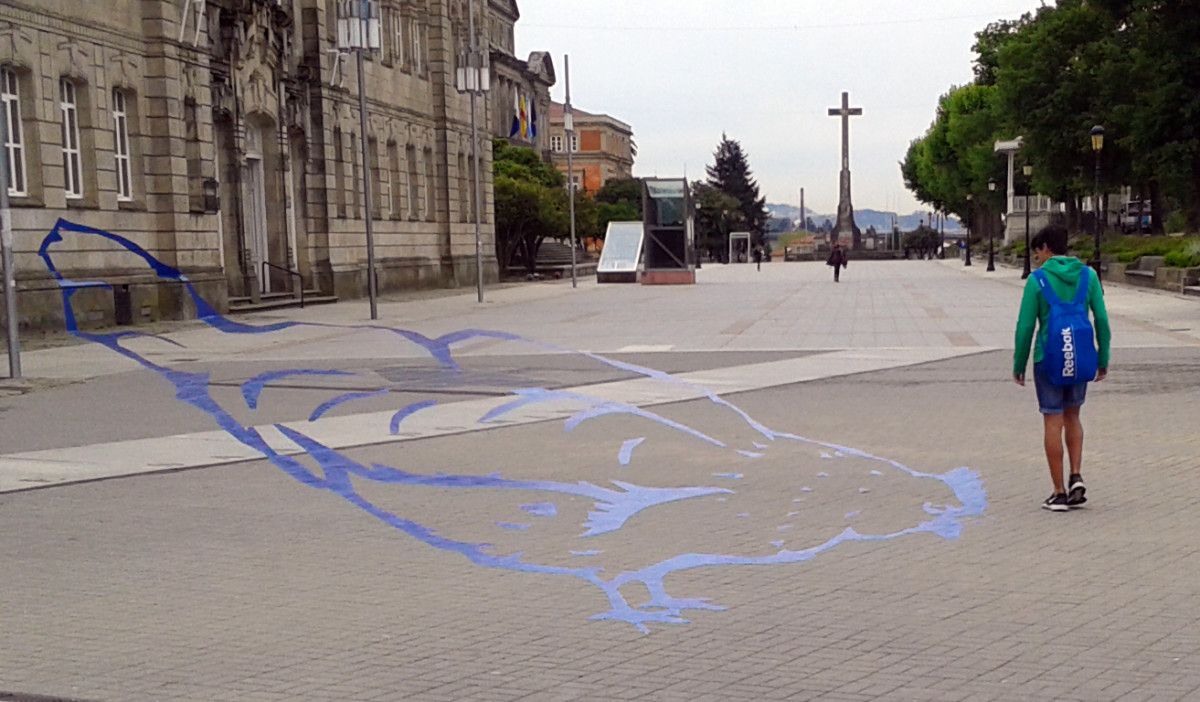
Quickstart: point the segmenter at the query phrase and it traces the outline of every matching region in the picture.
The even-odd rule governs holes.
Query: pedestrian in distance
[[[840,244],[835,242],[826,263],[833,268],[835,282],[840,282],[840,269],[848,266],[848,258],[845,251]]]
[[[753,257],[756,264],[756,269],[761,272],[761,265],[763,258],[764,253],[763,249],[761,245],[756,245],[753,250]]]
[[[1033,358],[1034,384],[1044,427],[1044,447],[1054,491],[1042,504],[1043,509],[1059,512],[1081,507],[1087,500],[1085,484],[1081,475],[1084,433],[1080,415],[1090,381],[1103,381],[1107,376],[1110,358],[1111,332],[1101,285],[1093,271],[1076,258],[1068,255],[1068,233],[1062,225],[1049,225],[1038,232],[1032,240],[1031,249],[1039,268],[1026,280],[1015,335],[1013,380],[1024,387],[1031,342],[1035,341]],[[1069,476],[1065,485],[1063,473],[1064,439],[1069,460]]]

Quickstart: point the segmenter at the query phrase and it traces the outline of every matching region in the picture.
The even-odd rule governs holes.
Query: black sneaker
[[[1042,508],[1050,511],[1061,512],[1069,511],[1068,498],[1065,493],[1057,493],[1053,494],[1042,503]]]
[[[1072,508],[1076,508],[1080,507],[1087,502],[1085,485],[1080,474],[1071,474],[1068,487],[1068,506]]]

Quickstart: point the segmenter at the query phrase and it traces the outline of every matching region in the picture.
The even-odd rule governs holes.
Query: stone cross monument
[[[840,176],[840,187],[837,220],[831,239],[831,244],[843,238],[851,240],[854,250],[862,249],[861,230],[855,225],[851,196],[851,179],[849,163],[849,117],[863,115],[862,108],[850,108],[848,92],[842,92],[841,108],[829,108],[829,116],[841,117],[842,125],[842,162]]]

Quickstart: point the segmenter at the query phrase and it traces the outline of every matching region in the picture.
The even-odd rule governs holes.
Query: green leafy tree
[[[730,233],[745,228],[745,218],[738,200],[731,195],[705,182],[697,181],[692,185],[692,193],[696,212],[694,222],[697,248],[707,251],[717,259],[723,260],[728,251]]]
[[[592,195],[580,189],[575,192],[575,209],[576,237],[577,245],[581,245],[585,239],[594,239],[600,237],[602,233],[599,226],[599,205]]]
[[[519,259],[530,273],[535,270],[537,253],[541,245],[547,238],[560,240],[569,236],[568,202],[562,174],[550,164],[544,162],[533,149],[514,146],[502,139],[495,139],[493,143],[494,195],[497,257],[501,270],[507,270]]]
[[[639,221],[643,220],[642,205],[642,180],[635,178],[609,180],[596,194],[597,220],[598,237],[603,238],[611,221]]]
[[[988,180],[1003,182],[1006,174],[1004,162],[994,155],[994,142],[1001,135],[1003,127],[997,109],[997,92],[994,86],[973,84],[953,89],[941,98],[935,120],[924,136],[912,142],[901,166],[902,175],[907,186],[920,201],[933,205],[935,209],[952,213],[964,221],[969,220],[980,224],[983,231],[999,227],[999,206],[987,189]]]
[[[714,154],[714,164],[706,168],[708,185],[734,198],[738,203],[738,209],[742,216],[746,229],[751,232],[755,244],[761,243],[769,217],[765,204],[765,198],[760,195],[759,187],[750,170],[747,157],[739,142],[730,139],[724,134]]]

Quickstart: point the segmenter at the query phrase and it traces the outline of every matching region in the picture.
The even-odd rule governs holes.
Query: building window
[[[360,208],[359,180],[359,157],[357,141],[357,135],[352,132],[349,136],[350,157],[351,161],[350,168],[351,171],[348,178],[351,198],[351,212],[350,217],[356,219],[362,217],[362,212]]]
[[[425,61],[423,37],[423,26],[419,21],[410,19],[409,24],[411,40],[411,65],[415,74],[423,75],[425,71]]]
[[[551,135],[551,148],[553,152],[560,153],[563,151],[563,144],[564,140],[562,135]]]
[[[346,217],[345,172],[343,146],[343,137],[340,129],[335,129],[333,133],[334,186],[337,217],[342,218]]]
[[[405,71],[411,71],[413,67],[412,32],[412,28],[413,22],[411,18],[406,16],[396,17],[395,27],[396,37],[396,44],[402,66]]]
[[[570,137],[570,147],[572,152],[579,152],[579,134],[572,134]]]
[[[4,146],[6,150],[8,169],[8,191],[10,195],[20,196],[27,195],[23,137],[18,79],[15,71],[5,68],[0,71],[0,89],[6,120],[6,131],[4,135]]]
[[[64,188],[67,198],[78,199],[83,197],[82,155],[80,137],[77,90],[74,83],[65,78],[60,80],[60,99],[62,152],[64,171]]]
[[[417,221],[420,217],[420,204],[418,188],[418,177],[417,158],[415,146],[409,144],[406,148],[406,163],[408,171],[408,198],[409,218]]]
[[[390,141],[387,145],[389,164],[390,181],[389,194],[389,214],[392,219],[400,219],[402,199],[401,186],[401,176],[398,144],[394,141]]]
[[[377,219],[382,217],[382,206],[383,202],[382,183],[382,177],[379,153],[377,139],[370,137],[368,147],[370,162],[371,184],[372,190],[371,197],[372,201],[371,204],[373,217]]]
[[[128,98],[127,93],[119,89],[114,89],[112,110],[114,137],[114,153],[117,181],[118,201],[129,201],[133,199],[131,163],[131,154],[128,129]]]
[[[391,67],[394,50],[393,46],[394,38],[394,34],[390,30],[392,21],[395,11],[386,7],[380,8],[380,18],[381,64]]]
[[[471,221],[469,208],[471,199],[470,186],[470,180],[468,176],[467,165],[467,159],[461,151],[458,156],[458,175],[460,221],[465,222]]]
[[[199,133],[198,107],[194,99],[189,97],[184,99],[185,149],[189,202],[189,209],[193,212],[204,212],[203,178],[201,156],[201,144]]]
[[[429,221],[436,221],[436,203],[437,187],[435,183],[436,175],[432,149],[426,148],[424,152],[425,177],[426,195],[426,219]]]

